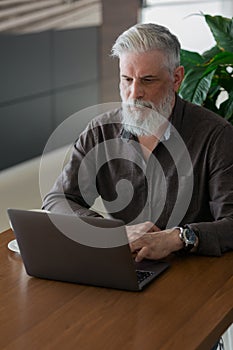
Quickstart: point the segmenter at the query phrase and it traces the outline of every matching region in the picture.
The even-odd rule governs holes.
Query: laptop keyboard
[[[154,274],[154,272],[147,271],[137,270],[136,270],[138,282],[139,283],[143,282],[143,281]]]

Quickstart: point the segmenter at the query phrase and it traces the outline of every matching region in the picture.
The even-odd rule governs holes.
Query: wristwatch
[[[195,233],[190,227],[186,226],[182,227],[175,227],[180,230],[179,237],[181,241],[182,241],[184,245],[182,250],[186,252],[188,252],[192,249],[197,246],[198,242],[198,239]]]

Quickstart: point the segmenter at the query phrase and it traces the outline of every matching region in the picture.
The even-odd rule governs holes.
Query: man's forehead
[[[144,75],[153,75],[153,71],[164,66],[165,60],[166,62],[166,57],[163,52],[157,50],[153,50],[153,51],[139,53],[137,52],[126,52],[122,54],[119,58],[119,65],[121,69],[126,68],[140,68],[145,71]]]
[[[155,77],[159,75],[162,71],[167,70],[164,64],[165,63],[160,62],[151,64],[145,64],[142,62],[133,62],[129,61],[127,62],[122,62],[120,65],[120,75],[123,76],[136,76],[141,78],[150,77]]]

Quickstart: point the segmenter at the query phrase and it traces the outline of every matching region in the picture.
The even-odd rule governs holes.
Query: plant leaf
[[[229,96],[227,100],[220,105],[220,109],[219,110],[221,115],[225,117],[224,118],[232,122],[233,122],[233,89],[229,94]]]
[[[220,16],[203,15],[206,21],[216,41],[216,45],[210,49],[206,51],[201,55],[196,52],[181,50],[181,62],[185,69],[186,73],[180,88],[179,93],[183,98],[194,103],[202,105],[212,110],[228,120],[233,124],[233,75],[230,67],[233,67],[233,18],[227,18]],[[220,108],[215,104],[224,90],[228,92],[228,99],[220,104]]]
[[[233,75],[232,77],[231,73],[227,72],[226,67],[222,67],[220,65],[217,69],[213,78],[212,85],[215,83],[216,84],[217,84],[227,91],[229,92],[232,90],[233,86]]]
[[[202,52],[202,56],[205,62],[209,61],[211,59],[219,53],[221,52],[221,51],[218,46],[214,46],[214,47],[209,50],[208,50],[203,53]]]
[[[221,87],[219,85],[213,84],[213,80],[212,79],[212,83],[207,95],[207,98],[215,101],[216,100],[218,96],[221,91]]]
[[[204,59],[203,58],[199,53],[185,50],[182,49],[180,52],[180,55],[181,65],[183,65],[185,69],[185,71],[190,69],[194,67],[192,66],[198,65],[204,63]]]
[[[204,15],[206,22],[208,25],[214,37],[218,47],[222,50],[233,52],[233,18],[227,18],[220,16],[212,16],[205,14],[207,15]]]
[[[221,92],[221,89],[219,85],[217,85],[213,86],[213,82],[212,80],[212,84],[209,90],[206,98],[204,102],[203,101],[203,106],[213,111],[214,112],[219,114],[219,110],[216,105],[216,101],[218,97]]]
[[[215,68],[219,65],[229,66],[233,66],[233,53],[223,51],[225,52],[221,52],[215,56],[206,63],[205,63],[202,65],[208,67],[206,72],[208,72]]]
[[[186,75],[181,86],[179,93],[181,97],[189,101],[197,104],[202,105],[207,96],[207,94],[210,88],[212,79],[215,72],[215,70],[212,71],[206,75],[205,70],[201,69],[197,70],[190,70]]]

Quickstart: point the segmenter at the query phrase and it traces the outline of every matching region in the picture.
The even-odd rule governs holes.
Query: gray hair
[[[166,56],[167,60],[167,68],[171,71],[180,65],[180,44],[176,36],[171,33],[166,27],[159,25],[151,23],[145,23],[143,24],[137,24],[122,33],[117,39],[114,44],[112,48],[112,56],[120,58],[121,54],[127,52],[147,52],[153,50],[159,50],[163,52]]]

